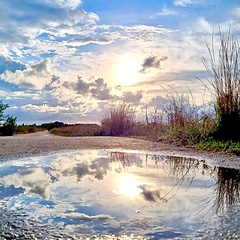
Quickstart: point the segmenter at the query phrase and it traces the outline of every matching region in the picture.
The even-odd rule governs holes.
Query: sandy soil
[[[170,155],[169,154],[181,156],[194,157],[205,160],[211,164],[222,166],[232,167],[240,169],[240,157],[232,156],[223,154],[219,154],[196,150],[160,142],[154,142],[135,138],[117,137],[64,137],[52,135],[48,131],[39,132],[30,134],[24,134],[6,137],[2,136],[0,138],[0,160],[4,160],[28,157],[30,156],[46,154],[52,153],[58,151],[65,151],[83,149],[127,149],[132,150],[155,151]]]

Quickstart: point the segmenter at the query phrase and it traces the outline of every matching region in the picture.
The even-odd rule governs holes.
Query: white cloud
[[[203,33],[206,33],[211,34],[213,32],[214,28],[214,26],[203,17],[202,17],[200,18],[199,18],[197,23],[198,25],[197,31],[199,31]]]
[[[194,0],[175,0],[174,3],[174,5],[179,6],[185,7],[185,6],[189,5],[194,4]]]
[[[162,11],[154,15],[154,17],[161,16],[169,16],[178,15],[178,12],[168,8],[165,6],[162,8]]]
[[[92,216],[87,215],[83,213],[73,212],[69,213],[64,215],[64,216],[72,220],[76,220],[91,221],[96,220],[101,221],[112,220],[113,218],[112,216],[108,215],[101,214]]]
[[[50,106],[46,104],[38,105],[28,104],[23,106],[22,105],[22,109],[23,109],[27,111],[40,112],[42,113],[46,112],[53,113],[57,113],[61,111],[67,111],[69,110],[69,106],[54,106],[56,107]]]
[[[68,41],[67,40],[67,44],[71,45],[72,46],[82,46],[87,45],[91,43],[93,43],[101,45],[109,44],[113,42],[114,41],[108,40],[110,39],[104,38],[95,39],[92,37],[77,37],[79,38],[74,38]]]
[[[203,5],[207,6],[216,4],[216,1],[214,0],[175,0],[174,3],[175,6],[186,7],[191,7],[191,5],[197,5],[201,6],[199,5],[203,6]]]
[[[232,14],[238,18],[240,17],[240,7],[236,8],[235,7],[232,11]]]
[[[40,89],[44,88],[47,84],[51,83],[52,76],[51,69],[51,62],[49,59],[45,59],[41,61],[43,62],[37,63],[39,64],[33,63],[29,64],[24,70],[16,70],[15,72],[11,72],[7,70],[2,74],[0,76],[4,81],[17,85],[21,87],[33,89]]]
[[[136,92],[126,91],[128,92],[124,92],[122,97],[123,101],[131,103],[138,105],[139,105],[141,100],[143,97],[143,91],[138,91],[135,93]]]
[[[50,176],[44,172],[41,168],[35,168],[37,169],[27,170],[22,172],[21,174],[17,173],[5,176],[3,180],[6,185],[14,185],[15,188],[24,188],[26,192],[40,195],[43,199],[48,199],[50,195],[49,185],[50,187],[51,181]]]
[[[29,45],[34,45],[35,38],[43,33],[47,33],[51,30],[52,34],[63,31],[67,34],[71,30],[79,25],[94,24],[100,19],[96,14],[91,12],[87,12],[81,9],[75,7],[80,4],[81,1],[68,1],[53,1],[56,3],[57,2],[61,5],[71,6],[71,8],[57,8],[55,4],[51,6],[46,5],[46,1],[45,3],[41,1],[34,3],[28,3],[28,8],[21,6],[15,4],[15,1],[10,1],[6,5],[6,1],[0,2],[0,8],[2,9],[6,8],[6,11],[2,11],[0,18],[3,27],[0,32],[0,43],[13,43],[21,47],[20,43]]]
[[[12,87],[8,92],[3,93],[14,106],[24,106],[21,110],[40,114],[48,110],[50,114],[70,112],[75,115],[74,111],[83,112],[84,117],[98,110],[100,102],[104,105],[107,99],[124,99],[135,104],[142,104],[153,97],[163,92],[160,85],[164,86],[171,84],[178,87],[181,92],[184,85],[195,86],[194,92],[199,92],[199,83],[195,82],[196,75],[204,69],[200,59],[206,52],[205,40],[211,40],[213,27],[218,28],[210,20],[209,15],[199,17],[199,12],[194,11],[184,11],[181,7],[190,7],[194,4],[206,7],[207,13],[212,10],[206,6],[213,4],[213,0],[175,0],[172,8],[163,4],[160,12],[156,14],[150,20],[148,12],[148,25],[141,20],[132,25],[118,25],[117,21],[111,26],[107,20],[112,16],[105,16],[99,22],[99,16],[93,12],[88,12],[81,8],[82,0],[46,0],[26,1],[26,4],[16,4],[17,1],[5,1],[0,1],[0,9],[4,9],[0,16],[1,25],[0,34],[0,60],[0,67],[5,66],[0,76],[5,88]],[[121,82],[116,70],[119,65],[130,60],[146,70],[144,74],[139,74],[138,79],[132,85]],[[228,9],[228,13],[232,19],[221,23],[222,17],[213,21],[219,21],[224,32],[228,30],[227,23],[231,23],[232,29],[238,33],[240,8]],[[9,92],[18,90],[19,96]],[[78,82],[78,76],[81,76],[84,82]],[[167,62],[160,57],[167,56]],[[179,23],[172,25],[173,22],[177,22],[180,15]],[[27,89],[31,90],[28,94],[24,94]],[[89,102],[89,106],[83,103],[85,101]],[[118,90],[112,87],[119,85]],[[58,80],[52,81],[55,76]],[[25,90],[20,92],[22,86]],[[151,12],[157,12],[154,8]],[[178,12],[179,8],[183,13]],[[145,58],[152,55],[152,58]],[[141,93],[142,89],[147,90]]]
[[[83,0],[43,0],[46,2],[53,5],[56,5],[63,8],[68,8],[75,9],[79,6],[81,5],[82,1]]]

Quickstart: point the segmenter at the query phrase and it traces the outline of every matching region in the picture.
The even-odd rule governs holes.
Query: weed
[[[124,102],[120,103],[112,106],[109,113],[108,112],[108,116],[103,119],[101,123],[102,123],[102,130],[107,134],[105,135],[116,136],[122,136],[131,135],[132,133],[133,128],[134,124],[134,117],[135,119],[134,111],[130,104],[128,104]]]
[[[213,135],[216,139],[223,140],[227,140],[240,141],[240,124],[239,126],[240,118],[240,50],[239,45],[237,40],[232,37],[230,29],[226,38],[221,32],[219,28],[220,45],[218,53],[217,55],[214,46],[214,33],[212,39],[212,45],[207,44],[207,47],[209,54],[210,59],[208,60],[205,58],[202,59],[204,65],[208,73],[209,78],[208,81],[212,89],[205,85],[207,87],[214,97],[214,101],[216,113],[217,125],[217,129]]]

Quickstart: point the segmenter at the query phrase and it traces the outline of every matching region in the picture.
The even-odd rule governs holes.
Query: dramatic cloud
[[[160,58],[156,56],[150,56],[146,58],[145,57],[143,64],[142,63],[142,68],[141,72],[144,73],[146,73],[147,70],[153,68],[160,69],[161,67],[161,62],[166,61],[168,59],[167,56],[160,57]]]
[[[100,78],[98,78],[92,85],[91,83],[91,88],[90,92],[92,93],[92,96],[99,100],[108,100],[114,97],[110,94],[111,87],[110,89],[107,84],[107,83],[104,82],[104,79]]]
[[[81,77],[78,77],[78,79],[77,83],[73,83],[65,82],[64,81],[63,86],[67,88],[71,88],[79,94],[84,95],[91,94],[92,97],[98,100],[108,100],[113,98],[113,97],[110,93],[111,89],[104,80],[103,78],[99,78],[93,81],[89,82],[84,81]]]
[[[90,177],[94,177],[95,179],[102,180],[107,173],[107,171],[109,168],[108,161],[105,159],[107,158],[98,158],[98,159],[89,164],[88,162],[83,162],[76,164],[76,166],[71,169],[67,169],[62,172],[63,175],[65,176],[69,176],[76,175],[77,179],[77,181],[81,181],[83,177],[87,176]]]
[[[20,124],[25,121],[33,122],[61,120],[69,119],[70,114],[77,122],[89,120],[99,122],[110,101],[115,101],[123,100],[132,104],[138,109],[150,108],[151,100],[158,95],[165,96],[162,86],[166,88],[170,85],[182,93],[187,85],[199,102],[202,100],[201,85],[196,79],[203,76],[205,70],[200,57],[207,55],[205,41],[211,41],[212,31],[220,26],[223,33],[227,32],[230,24],[234,35],[239,39],[239,6],[233,1],[181,0],[175,0],[171,2],[163,1],[159,2],[157,6],[148,1],[138,1],[134,6],[126,2],[116,1],[100,6],[93,1],[71,0],[22,0],[20,5],[18,0],[1,0],[0,5],[1,12],[0,19],[1,23],[0,34],[0,90],[3,101],[10,104],[7,112],[11,115],[15,114]],[[134,79],[133,83],[125,79]],[[210,100],[208,96],[203,102]],[[216,12],[212,11],[215,6]]]
[[[89,91],[90,85],[92,84],[87,83],[80,77],[79,76],[78,81],[75,85],[74,87],[74,91],[75,89],[79,95],[80,94],[84,95],[88,93]]]

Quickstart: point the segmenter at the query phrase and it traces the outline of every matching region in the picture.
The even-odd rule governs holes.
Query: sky
[[[55,121],[61,121],[67,123],[99,123],[107,114],[111,105],[123,101],[133,105],[139,117],[147,110],[162,108],[168,94],[175,91],[181,94],[191,92],[197,105],[203,106],[212,99],[202,83],[207,80],[207,74],[201,59],[208,57],[206,42],[210,43],[213,33],[218,33],[219,26],[223,34],[227,33],[231,25],[231,31],[237,40],[240,35],[240,4],[239,0],[137,0],[20,0],[0,0],[0,7],[1,11],[0,18],[0,98],[10,106],[4,113],[17,117],[17,124],[38,124]]]

